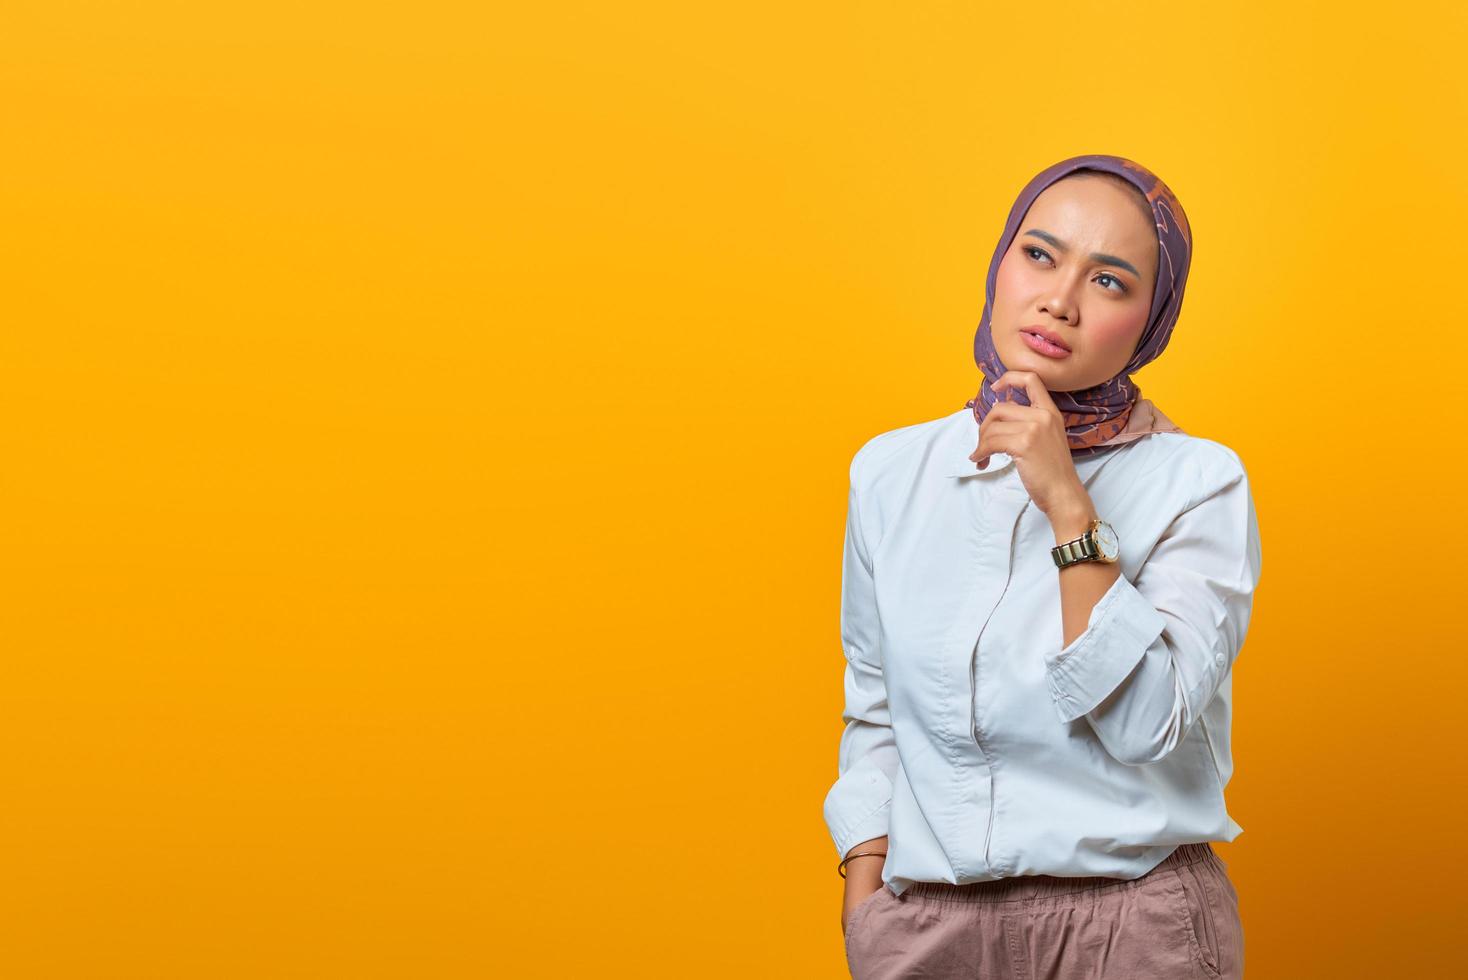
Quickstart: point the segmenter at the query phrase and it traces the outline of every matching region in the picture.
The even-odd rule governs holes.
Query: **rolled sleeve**
[[[888,834],[889,814],[897,756],[886,698],[879,671],[860,661],[848,663],[845,673],[846,707],[842,717],[846,723],[840,741],[838,755],[838,779],[828,792],[824,804],[824,817],[839,855],[844,856],[855,844]]]
[[[1230,450],[1233,465],[1226,468],[1222,482],[1199,477],[1199,485],[1213,487],[1175,518],[1131,582],[1122,574],[1095,604],[1084,631],[1055,655],[1046,657],[1046,683],[1060,718],[1067,723],[1084,716],[1108,752],[1124,764],[1141,765],[1162,760],[1179,745],[1211,701],[1238,656],[1246,634],[1261,566],[1258,522],[1246,474]]]
[[[841,857],[858,843],[887,834],[893,781],[898,759],[882,667],[880,629],[871,560],[858,504],[857,483],[859,452],[852,464],[844,551],[840,611],[840,632],[845,657],[843,723],[837,754],[838,778],[825,797],[823,812],[830,835]]]
[[[1086,629],[1068,646],[1049,662],[1047,677],[1050,692],[1062,720],[1071,721],[1091,711],[1130,674],[1166,629],[1166,621],[1149,600],[1123,575],[1119,576],[1092,608]]]

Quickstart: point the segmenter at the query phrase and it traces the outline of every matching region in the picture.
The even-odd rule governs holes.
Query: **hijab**
[[[1158,270],[1147,323],[1131,358],[1117,375],[1095,386],[1075,391],[1050,391],[1050,396],[1063,418],[1073,459],[1090,456],[1157,431],[1183,432],[1142,395],[1140,387],[1128,376],[1160,355],[1167,344],[1178,317],[1192,254],[1190,225],[1179,202],[1162,180],[1134,161],[1111,155],[1080,155],[1056,163],[1033,177],[1016,198],[988,269],[986,300],[974,343],[974,357],[984,377],[979,392],[966,403],[980,423],[999,398],[990,385],[1008,370],[999,358],[992,339],[991,318],[999,266],[1033,201],[1050,185],[1079,169],[1098,170],[1121,176],[1143,193],[1152,210],[1158,241]],[[1030,402],[1022,389],[1016,387],[1007,391],[1010,400],[1026,405]]]

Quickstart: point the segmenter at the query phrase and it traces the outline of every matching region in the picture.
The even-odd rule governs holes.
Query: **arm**
[[[889,838],[884,836],[857,844],[852,850],[863,855],[848,863],[841,912],[842,927],[844,932],[854,910],[863,901],[883,886],[882,875]]]
[[[1058,570],[1062,600],[1063,646],[1069,647],[1087,627],[1092,610],[1121,575],[1119,563],[1085,561]],[[1086,530],[1098,513],[1088,495],[1071,510],[1050,517],[1056,545],[1079,538]]]
[[[1108,752],[1124,764],[1141,765],[1160,761],[1181,744],[1227,675],[1244,642],[1261,565],[1258,523],[1246,475],[1241,465],[1175,518],[1131,582],[1114,566],[1115,577],[1109,583],[1101,570],[1073,576],[1082,566],[1059,570],[1067,643],[1059,652],[1046,655],[1047,683],[1061,720],[1068,722],[1083,716]],[[1080,506],[1066,508],[1055,523],[1057,542],[1085,512]],[[1084,628],[1074,633],[1080,609],[1089,609]]]
[[[885,842],[873,840],[887,835],[893,778],[898,762],[882,669],[879,620],[876,605],[871,561],[859,511],[857,469],[860,452],[852,461],[842,572],[840,612],[840,635],[845,656],[843,729],[838,746],[838,778],[824,799],[824,817],[839,855],[843,858],[854,849],[884,849]],[[880,869],[882,862],[874,858],[861,858],[848,865],[848,873]],[[855,846],[870,841],[870,848]]]

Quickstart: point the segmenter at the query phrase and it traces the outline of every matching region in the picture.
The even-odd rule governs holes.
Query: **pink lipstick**
[[[1069,356],[1071,351],[1037,334],[1027,331],[1021,331],[1021,335],[1024,341],[1030,348],[1043,355],[1057,359],[1061,359]]]

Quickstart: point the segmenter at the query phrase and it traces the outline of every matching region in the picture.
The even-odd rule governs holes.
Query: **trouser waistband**
[[[960,902],[1001,902],[1052,896],[1081,891],[1132,886],[1149,875],[1202,861],[1219,861],[1209,842],[1194,842],[1179,845],[1158,865],[1137,879],[1130,879],[1101,876],[1072,876],[1026,875],[962,884],[928,881],[914,882],[902,894]]]

